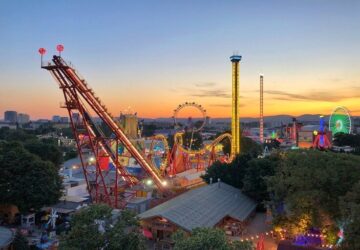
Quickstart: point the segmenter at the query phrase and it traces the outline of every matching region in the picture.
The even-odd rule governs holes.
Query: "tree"
[[[246,170],[248,167],[248,162],[252,159],[250,155],[246,154],[240,154],[230,163],[222,163],[218,161],[214,163],[209,167],[207,169],[205,173],[202,177],[207,183],[210,183],[210,178],[212,178],[213,182],[217,181],[219,179],[224,182],[228,184],[237,188],[243,188],[243,181],[245,174]]]
[[[334,137],[334,144],[337,146],[350,146],[354,148],[353,154],[360,155],[360,134],[354,134],[336,133]]]
[[[21,234],[20,230],[17,230],[14,237],[12,244],[13,248],[17,250],[30,250],[27,239]]]
[[[244,177],[242,181],[243,183],[243,187],[242,191],[246,194],[252,198],[259,204],[261,204],[260,208],[264,211],[263,201],[270,201],[269,191],[268,193],[266,179],[271,176],[275,175],[275,169],[278,164],[280,159],[278,154],[273,154],[268,157],[262,158],[255,158],[249,161],[246,168]]]
[[[172,239],[175,243],[174,250],[235,250],[252,250],[253,248],[252,243],[248,242],[233,241],[233,242],[227,240],[226,236],[223,230],[216,228],[197,228],[192,231],[191,236],[186,236],[186,234],[181,230],[176,231],[172,236]]]
[[[61,240],[59,245],[60,249],[100,249],[105,246],[105,235],[99,232],[99,225],[95,223],[95,220],[108,220],[111,216],[111,208],[105,205],[91,205],[89,208],[85,208],[74,214],[71,218],[71,229],[68,234],[64,236]]]
[[[340,197],[346,194],[360,178],[360,157],[329,152],[324,152],[313,150],[298,150],[280,154],[281,159],[275,170],[275,174],[267,178],[268,191],[271,193],[271,204],[275,216],[274,223],[282,227],[286,228],[295,233],[302,233],[311,227],[324,228],[331,228],[327,231],[333,232],[332,228],[337,220],[341,220],[341,213],[339,207]]]
[[[24,143],[25,150],[26,148],[29,152],[38,156],[43,160],[46,161],[51,161],[54,165],[58,167],[62,163],[63,159],[62,157],[62,153],[59,148],[53,140],[41,140],[43,141],[35,140],[29,140]]]
[[[231,250],[253,250],[254,248],[253,243],[249,241],[239,242],[241,241],[232,241],[230,247],[231,245]]]
[[[31,209],[39,209],[45,205],[55,204],[61,196],[62,182],[57,170],[53,163],[47,161],[43,161],[36,156],[30,153],[18,142],[0,142],[0,149],[0,203],[3,204],[13,204],[17,206],[21,212],[25,212]]]
[[[220,229],[214,228],[216,229],[210,228],[197,228],[192,231],[191,236],[187,237],[185,235],[182,231],[177,231],[173,237],[175,243],[174,250],[205,250],[203,249],[212,250],[230,250],[226,237],[225,233]]]
[[[48,123],[41,124],[36,130],[35,128],[34,134],[39,135],[47,134],[53,132],[57,131],[56,130],[53,126],[54,125],[50,122],[46,122]]]
[[[266,181],[267,177],[274,175],[276,166],[277,166],[279,159],[278,154],[272,154],[271,156],[264,158],[253,158],[248,154],[241,154],[235,158],[233,162],[227,163],[216,162],[207,169],[205,174],[202,178],[209,184],[211,177],[214,182],[219,178],[224,182],[230,185],[240,189],[247,195],[255,200],[259,205],[259,210],[264,210],[264,202],[270,200],[269,194]]]
[[[58,130],[58,134],[63,136],[66,137],[74,139],[74,135],[71,127],[67,127],[69,128],[62,128]]]
[[[249,154],[254,157],[256,157],[260,154],[262,153],[262,146],[250,138],[243,136],[242,136],[240,140],[240,146],[242,155],[243,154]],[[221,142],[223,146],[223,150],[224,154],[226,154],[230,155],[231,149],[231,142],[228,140],[224,140]]]
[[[30,134],[21,129],[12,130],[8,128],[1,128],[0,131],[0,140],[11,141],[15,141],[24,142],[24,141],[37,139],[35,135]]]
[[[360,147],[360,135],[358,134],[350,134],[340,133],[336,133],[334,137],[334,144],[338,146],[347,146],[356,147]]]
[[[356,249],[360,249],[360,181],[354,185],[351,191],[348,192],[345,196],[341,198],[340,206],[343,216],[342,220],[344,223],[343,230],[344,228],[344,241],[341,246],[341,249],[346,250]]]
[[[92,205],[79,211],[72,216],[71,225],[71,229],[68,234],[62,237],[60,243],[60,249],[70,250],[71,249],[101,249],[112,250],[119,249],[136,250],[145,249],[142,236],[139,231],[139,223],[134,214],[128,211],[122,211],[119,217],[114,221],[111,213],[112,209],[108,206],[103,204],[98,204],[96,205]],[[102,224],[103,228],[99,225]]]

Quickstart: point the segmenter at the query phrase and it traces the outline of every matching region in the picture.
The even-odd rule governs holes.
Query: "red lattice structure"
[[[89,193],[94,203],[106,203],[115,208],[123,207],[130,196],[123,191],[128,187],[135,185],[139,182],[139,178],[129,173],[125,167],[121,163],[119,150],[117,150],[120,145],[134,158],[144,171],[146,178],[151,178],[160,191],[165,191],[166,181],[158,170],[129,139],[121,128],[117,124],[105,106],[95,94],[85,81],[70,63],[65,62],[61,56],[54,55],[51,62],[46,63],[42,63],[42,67],[50,72],[58,84],[64,96],[65,101],[62,107],[67,109],[70,119],[71,126],[75,137],[78,151]],[[112,136],[106,136],[102,130],[92,117],[91,112],[98,116],[111,132]],[[41,50],[41,57],[46,52]],[[113,166],[111,170],[110,165]]]

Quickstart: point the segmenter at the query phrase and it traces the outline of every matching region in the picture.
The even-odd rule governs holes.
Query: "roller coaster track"
[[[66,105],[68,110],[75,109],[79,111],[83,118],[86,126],[88,134],[92,137],[94,141],[99,143],[101,150],[105,151],[123,178],[128,184],[133,185],[138,181],[132,176],[128,174],[125,168],[121,166],[117,158],[117,154],[112,151],[103,134],[98,131],[92,122],[82,102],[88,103],[88,105],[109,128],[116,138],[129,152],[150,177],[151,177],[156,185],[160,190],[164,190],[166,183],[157,168],[144,157],[116,123],[107,109],[95,95],[94,91],[90,88],[86,82],[78,73],[73,66],[67,63],[59,56],[53,56],[52,63],[41,67],[50,71],[51,73],[57,81],[64,93]],[[95,154],[97,150],[93,144],[92,149]]]
[[[189,150],[183,147],[183,132],[179,132],[174,135],[174,143],[177,144],[178,149],[183,152],[190,154],[203,154],[209,151],[223,140],[226,138],[228,138],[231,142],[231,138],[232,138],[230,133],[226,133],[222,134],[209,144],[202,148],[198,150]]]
[[[159,170],[163,175],[168,163],[168,157],[170,150],[169,151],[169,146],[167,141],[167,137],[161,134],[157,134],[153,136],[152,135],[151,140],[152,140],[149,149],[149,153],[148,158],[153,162],[151,163],[155,166],[156,165],[154,156],[155,152],[154,148],[156,144],[156,141],[162,141],[162,142],[164,146],[164,156],[160,166]]]

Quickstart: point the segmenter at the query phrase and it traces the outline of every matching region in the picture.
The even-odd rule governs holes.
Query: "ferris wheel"
[[[201,116],[201,123],[198,123],[194,125],[192,123],[192,119],[193,118],[189,117],[188,125],[191,126],[193,132],[197,132],[201,130],[206,124],[207,118],[206,111],[201,105],[194,102],[187,102],[180,104],[174,111],[173,115],[174,123],[175,127],[182,127],[182,125],[177,121],[179,120],[178,115],[181,111],[182,110],[189,107],[197,109],[200,112]]]
[[[333,135],[340,133],[350,134],[351,132],[351,118],[348,110],[344,107],[339,106],[335,108],[331,115],[329,119],[329,129],[331,130]]]

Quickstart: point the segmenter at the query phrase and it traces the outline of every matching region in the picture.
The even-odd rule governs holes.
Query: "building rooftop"
[[[12,242],[14,235],[14,233],[9,229],[5,227],[0,227],[0,248],[6,248]]]
[[[257,204],[252,200],[246,196],[238,189],[221,182],[200,187],[189,191],[157,206],[139,215],[139,219],[149,219],[155,217],[161,217],[166,219],[186,230],[191,231],[197,227],[214,227],[222,219],[227,216],[229,216],[240,221],[246,220],[256,207]]]

